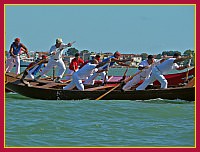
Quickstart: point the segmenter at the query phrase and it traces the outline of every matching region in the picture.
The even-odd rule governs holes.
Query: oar
[[[186,77],[185,82],[188,83],[188,78],[189,72],[189,68],[187,68]],[[191,63],[191,58],[190,58],[188,63],[189,67]]]
[[[126,83],[131,80],[134,78],[132,77],[134,77],[142,72],[147,69],[148,69],[154,65],[156,63],[151,64],[150,66],[148,66],[134,74],[125,80],[124,79],[124,83]]]
[[[117,88],[121,85],[123,84],[121,83],[118,84],[118,85],[111,89],[107,92],[96,99],[94,100],[99,100],[111,92]],[[127,71],[128,71],[129,67],[132,63],[133,62],[133,60],[127,68],[125,72],[124,73],[123,78],[119,81],[123,81],[125,79]],[[132,78],[134,77],[133,75]],[[142,71],[141,70],[141,72],[142,72]],[[139,73],[138,72],[138,74],[139,74]],[[136,75],[137,75],[137,74],[136,73]]]
[[[46,60],[47,59],[44,59],[40,61],[26,69],[15,77],[18,78],[18,76],[19,76],[24,73],[24,72],[29,70],[36,66],[37,65],[38,65]]]
[[[37,65],[38,65],[44,61],[45,60],[47,59],[44,59],[40,61],[26,69],[22,72],[13,78],[14,79],[18,78],[20,75],[29,70]],[[13,80],[9,81],[10,82]],[[7,81],[6,84],[8,83]]]
[[[114,87],[115,88],[110,89],[110,90],[99,97],[94,100],[100,100],[101,99],[108,94],[117,88],[121,85],[123,84],[121,83],[119,83],[119,84]],[[131,79],[142,72],[143,72],[144,68],[143,70],[141,70],[133,75],[132,74]],[[131,77],[127,78],[129,79]],[[124,80],[125,81],[128,79]],[[131,80],[129,80],[127,80],[129,81]]]
[[[117,85],[111,89],[110,90],[99,97],[94,100],[100,100],[101,99],[108,94],[114,90],[122,84],[119,84]]]
[[[143,69],[139,71],[131,76],[124,80],[124,83],[126,83],[131,80],[134,79],[132,78],[144,71],[146,69]]]
[[[53,71],[52,76],[54,81],[55,75],[55,66],[53,66]]]
[[[109,59],[110,63],[109,61],[107,68],[105,72],[106,72],[104,79],[104,81],[102,85],[105,85],[106,81],[106,78],[108,74],[108,72],[110,65],[111,59]]]
[[[126,74],[129,68],[133,62],[133,60],[132,60],[129,65],[126,69],[121,80],[119,81],[123,81],[126,77]]]
[[[129,68],[128,66],[126,69],[126,70],[123,75],[122,79],[123,81],[126,77],[126,74]]]

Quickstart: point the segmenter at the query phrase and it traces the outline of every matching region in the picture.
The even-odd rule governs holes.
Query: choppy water
[[[126,147],[144,147],[155,146],[190,147],[195,146],[195,118],[194,114],[195,110],[195,104],[196,103],[178,100],[168,100],[158,99],[142,101],[130,101],[126,100],[114,101],[93,101],[89,100],[69,101],[53,101],[30,99],[14,93],[6,93],[5,105],[6,115],[5,145],[9,147],[78,147],[82,146],[115,147],[119,146]],[[123,73],[124,69],[111,69],[118,73]]]

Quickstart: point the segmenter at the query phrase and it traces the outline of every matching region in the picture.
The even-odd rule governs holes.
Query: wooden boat
[[[178,99],[190,101],[195,101],[195,96],[194,77],[194,68],[188,72],[189,82],[187,85],[181,85],[184,81],[187,72],[175,74],[168,75],[166,76],[168,80],[170,88],[164,89],[153,89],[143,90],[139,91],[133,90],[122,92],[119,85],[121,77],[112,77],[105,86],[98,86],[91,88],[86,88],[83,92],[76,89],[72,90],[62,90],[62,87],[67,84],[61,84],[48,80],[41,80],[38,82],[30,82],[31,86],[24,85],[18,78],[17,79],[15,74],[9,73],[5,75],[7,80],[6,84],[6,88],[27,97],[38,99],[51,100],[79,100],[86,99],[93,100],[104,94],[114,87],[118,85],[119,87],[112,91],[108,94],[103,97],[102,100],[145,100],[158,98],[167,99]],[[156,86],[159,87],[159,84],[156,84],[158,82],[155,82]],[[100,82],[96,82],[96,85],[99,85]]]

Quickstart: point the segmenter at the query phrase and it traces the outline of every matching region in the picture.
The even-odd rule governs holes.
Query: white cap
[[[56,41],[56,43],[62,43],[63,42],[61,38],[57,38]]]
[[[139,67],[144,67],[144,65],[139,65]]]

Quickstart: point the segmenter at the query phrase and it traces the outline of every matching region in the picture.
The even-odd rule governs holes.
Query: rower
[[[104,70],[104,72],[98,73],[93,73],[93,75],[88,78],[84,83],[84,84],[89,85],[94,85],[94,81],[92,81],[96,79],[95,78],[101,74],[102,84],[109,79],[108,78],[108,77],[105,71],[106,71],[106,68],[108,71],[108,68],[113,66],[116,63],[122,66],[130,66],[124,63],[131,60],[120,60],[120,55],[121,57],[120,51],[119,53],[118,51],[114,53],[114,55],[107,58],[102,61],[103,62],[108,62],[110,60],[112,61],[108,64],[103,65],[105,66],[100,67],[100,70]]]
[[[143,60],[139,65],[138,67],[138,71],[136,71],[136,73],[138,72],[140,73],[136,75],[132,78],[132,79],[126,82],[124,80],[125,85],[123,86],[122,91],[130,90],[131,88],[137,84],[142,80],[147,79],[145,78],[149,78],[150,75],[153,67],[156,65],[157,65],[163,62],[164,60],[165,59],[159,60],[154,59],[153,55],[148,55],[148,56],[147,60]],[[139,72],[140,71],[141,71],[143,72]],[[151,86],[153,85],[152,83]]]
[[[190,65],[187,65],[182,67],[177,64],[177,62],[181,62],[187,59],[193,58],[191,57],[193,56],[181,57],[182,56],[178,53],[175,53],[173,56],[173,58],[170,58],[166,60],[160,64],[155,66],[152,70],[152,72],[151,76],[147,79],[145,79],[145,80],[141,85],[136,88],[136,90],[145,90],[145,89],[149,84],[155,82],[153,81],[157,80],[161,83],[161,87],[162,89],[166,89],[168,84],[168,83],[165,77],[164,78],[164,74],[167,74],[170,70],[174,69],[178,70],[182,70],[186,68],[189,68]]]
[[[63,90],[71,90],[76,87],[75,86],[79,89],[78,90],[84,91],[84,86],[82,82],[82,80],[86,79],[86,77],[90,76],[90,74],[95,72],[98,73],[105,71],[105,69],[103,69],[99,70],[98,68],[102,66],[108,62],[100,63],[99,64],[98,60],[94,59],[88,63],[83,67],[79,70],[73,73],[72,78],[72,80],[67,86],[63,87]]]
[[[26,77],[30,79],[34,80],[36,74],[40,71],[40,72],[42,71],[41,68],[45,67],[47,62],[48,62],[48,59],[46,55],[42,55],[42,59],[38,59],[35,61],[29,64],[27,68],[26,68],[24,73],[21,79],[20,78],[21,82],[25,83],[24,82],[24,80]]]

